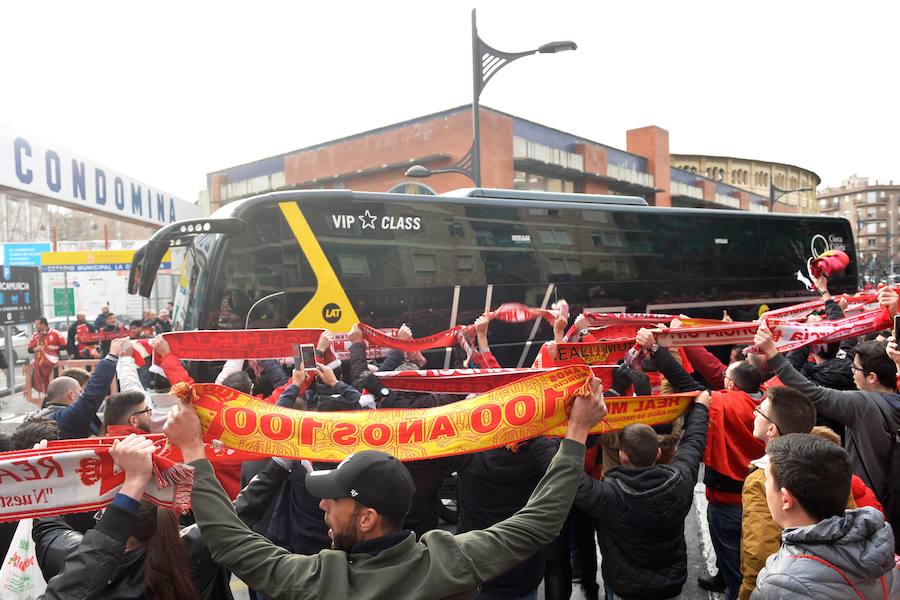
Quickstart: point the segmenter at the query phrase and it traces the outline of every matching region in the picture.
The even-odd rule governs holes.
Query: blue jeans
[[[475,600],[537,600],[537,589],[522,595],[513,597],[511,596],[502,596],[484,592],[480,590],[475,597]]]
[[[740,554],[742,509],[741,505],[733,505],[709,503],[707,514],[711,538],[718,560],[718,564],[726,583],[726,600],[733,600],[737,598],[742,579],[740,568]]]

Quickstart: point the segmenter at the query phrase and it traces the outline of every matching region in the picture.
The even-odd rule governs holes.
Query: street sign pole
[[[7,390],[9,394],[15,393],[16,388],[15,375],[14,348],[13,350],[11,326],[7,324],[4,328],[5,345],[4,350],[6,354],[7,374]],[[0,396],[0,415],[3,415],[3,400]]]

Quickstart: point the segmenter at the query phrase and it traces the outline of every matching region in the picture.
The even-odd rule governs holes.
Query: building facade
[[[802,203],[785,196],[770,206],[769,194],[729,183],[716,174],[708,177],[702,170],[673,166],[667,131],[653,125],[628,131],[624,150],[482,106],[481,123],[482,187],[643,196],[651,205],[789,212],[816,212],[817,204]],[[404,174],[411,165],[422,165],[432,170],[453,166],[467,153],[472,141],[472,107],[467,105],[207,174],[207,187],[200,200],[212,210],[239,198],[274,190],[314,188],[345,188],[365,191],[421,193],[440,193],[473,186],[469,178],[458,174],[437,174],[425,179],[411,179]],[[815,174],[804,170],[807,181],[819,183]]]
[[[785,191],[803,189],[806,191],[792,192],[783,195],[779,201],[785,205],[793,207],[799,212],[807,214],[818,212],[816,197],[816,188],[822,181],[815,172],[792,165],[759,160],[720,156],[677,154],[672,154],[671,163],[684,170],[705,175],[709,179],[729,184],[762,196],[770,196],[770,185]]]
[[[900,273],[900,195],[900,182],[869,182],[868,178],[852,175],[838,187],[826,188],[819,192],[818,199],[821,214],[844,217],[849,220],[856,234],[859,270],[868,281],[877,283],[892,274]]]

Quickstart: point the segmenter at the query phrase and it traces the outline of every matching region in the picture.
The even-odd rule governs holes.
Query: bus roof
[[[663,212],[670,214],[714,215],[726,218],[820,219],[831,220],[844,218],[831,216],[769,212],[752,212],[736,209],[721,209],[674,207],[659,207],[648,205],[643,199],[629,196],[614,196],[544,192],[520,190],[505,190],[485,188],[464,188],[439,195],[429,195],[354,191],[345,189],[292,190],[271,192],[234,201],[222,206],[206,219],[239,218],[259,205],[281,202],[320,199],[335,201],[390,202],[476,204],[486,206],[536,208],[559,208],[562,203],[565,209]],[[172,226],[158,230],[157,234]]]
[[[482,198],[517,199],[522,200],[538,200],[558,202],[569,202],[628,205],[633,206],[647,206],[648,204],[644,198],[633,196],[604,195],[577,193],[568,193],[492,188],[461,188],[440,195],[445,197]]]

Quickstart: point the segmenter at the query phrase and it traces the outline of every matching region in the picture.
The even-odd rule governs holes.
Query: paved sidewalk
[[[26,401],[22,393],[20,392],[14,394],[5,396],[0,396],[0,433],[8,433],[18,425],[24,418],[27,414],[37,410],[38,406]]]

